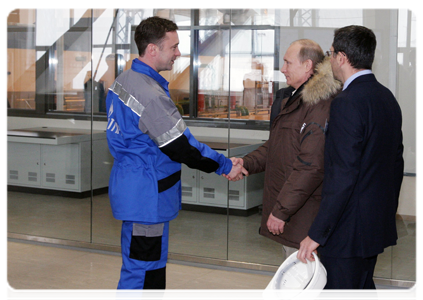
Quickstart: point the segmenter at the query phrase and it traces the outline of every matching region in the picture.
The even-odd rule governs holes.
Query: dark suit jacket
[[[325,176],[323,185],[322,200],[319,212],[309,231],[309,236],[321,245],[318,251],[323,255],[342,258],[359,257],[370,257],[383,252],[384,248],[396,244],[397,236],[395,216],[397,210],[399,193],[403,175],[403,148],[401,127],[402,123],[401,110],[395,98],[389,90],[378,82],[373,74],[358,77],[332,101],[325,147]]]

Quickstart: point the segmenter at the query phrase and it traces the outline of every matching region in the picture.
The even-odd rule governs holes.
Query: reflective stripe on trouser
[[[122,261],[121,277],[118,285],[118,289],[164,289],[166,281],[166,267],[168,252],[169,222],[158,224],[146,225],[134,222],[124,221],[122,223],[121,241]]]

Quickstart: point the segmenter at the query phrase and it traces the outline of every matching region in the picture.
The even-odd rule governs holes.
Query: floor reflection
[[[50,195],[32,194],[9,191],[7,204],[8,214],[8,232],[18,233],[36,236],[90,242],[91,206],[90,199],[79,199]]]
[[[50,195],[42,195],[8,191],[8,232],[28,235],[120,246],[120,221],[115,220],[112,215],[107,194],[94,196],[91,204],[91,198],[80,199]],[[182,210],[177,218],[170,223],[170,252],[181,254],[220,259],[279,266],[283,261],[281,245],[259,235],[258,230],[261,217],[258,212],[248,216],[237,216],[188,211]],[[383,278],[391,278],[401,280],[416,280],[416,234],[414,221],[398,220],[397,224],[399,237],[397,246],[387,249],[383,254],[379,255],[375,276]],[[91,216],[93,221],[91,226]]]

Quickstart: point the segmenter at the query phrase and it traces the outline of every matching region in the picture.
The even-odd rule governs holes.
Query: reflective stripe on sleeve
[[[118,96],[121,101],[127,106],[135,113],[139,116],[141,116],[145,108],[140,102],[131,95],[123,88],[121,84],[116,81],[115,81],[111,87],[109,89]]]
[[[161,135],[156,138],[153,139],[156,144],[157,144],[159,148],[164,146],[168,144],[179,137],[183,134],[186,128],[186,125],[183,119],[179,119],[177,123],[173,128]]]

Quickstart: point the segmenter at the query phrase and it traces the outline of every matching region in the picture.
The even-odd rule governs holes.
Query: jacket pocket
[[[160,260],[161,256],[162,240],[164,225],[164,223],[159,224],[147,225],[135,223],[133,225],[133,229],[130,248],[130,253],[129,257],[136,260],[145,261],[156,261]]]
[[[304,124],[298,121],[287,120],[285,121],[281,121],[276,132],[274,138],[276,138],[277,150],[280,151],[280,155],[288,155],[288,157],[296,157],[299,151],[300,147],[300,133],[303,125]],[[284,161],[290,161],[289,159]]]

